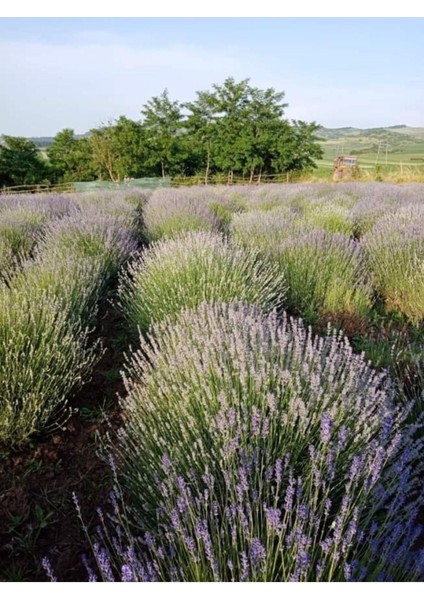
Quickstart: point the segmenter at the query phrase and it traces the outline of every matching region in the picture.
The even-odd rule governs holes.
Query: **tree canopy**
[[[36,184],[47,180],[50,176],[49,168],[45,160],[43,160],[35,144],[25,138],[3,135],[0,147],[0,185],[11,186]]]
[[[283,116],[287,105],[284,101],[285,94],[272,88],[262,89],[251,86],[249,78],[238,82],[229,76],[221,85],[215,84],[211,90],[198,91],[193,101],[184,103],[171,99],[167,90],[158,96],[154,96],[141,108],[139,121],[121,116],[116,120],[92,129],[86,137],[75,136],[73,129],[65,129],[57,134],[47,152],[49,165],[41,157],[35,145],[24,138],[3,137],[3,144],[0,148],[0,184],[7,185],[22,183],[37,183],[48,176],[53,181],[79,181],[101,179],[114,181],[149,176],[163,177],[183,175],[200,175],[206,183],[215,175],[231,183],[235,175],[260,180],[262,175],[310,170],[315,166],[315,160],[323,157],[317,134],[320,126],[314,122],[290,121]]]

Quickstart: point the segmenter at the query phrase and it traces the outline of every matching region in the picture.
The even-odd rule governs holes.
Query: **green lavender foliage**
[[[216,209],[216,201],[211,194],[206,199],[196,194],[190,193],[185,190],[159,190],[154,192],[145,205],[143,211],[143,218],[147,237],[151,242],[164,237],[174,237],[190,231],[205,231],[214,232],[220,229],[221,222]]]
[[[330,318],[334,320],[341,318],[366,316],[371,305],[371,291],[361,250],[357,243],[342,234],[331,234],[322,230],[314,230],[302,235],[292,237],[272,251],[284,274],[288,287],[287,296],[287,307],[312,323],[321,318]]]
[[[38,236],[44,225],[49,219],[48,212],[41,210],[37,210],[36,205],[32,206],[18,206],[5,207],[0,213],[0,240],[3,246],[8,248],[11,254],[21,259],[27,257],[34,247]]]
[[[302,221],[314,228],[321,228],[332,233],[341,233],[349,236],[353,234],[354,225],[351,216],[349,208],[336,203],[330,200],[325,201],[310,203],[302,217]]]
[[[376,291],[383,299],[387,310],[401,315],[408,320],[417,325],[424,319],[424,204],[412,204],[400,208],[400,209],[381,218],[370,232],[362,238],[362,242],[365,252],[368,266],[372,274]]]
[[[169,239],[153,243],[130,267],[121,279],[119,290],[120,305],[135,333],[138,328],[145,333],[153,322],[160,321],[168,316],[175,318],[182,309],[195,307],[202,302],[222,302],[241,301],[257,305],[265,311],[284,305],[285,287],[284,279],[276,264],[261,259],[257,251],[253,249],[244,249],[238,244],[227,241],[219,235],[205,232],[192,232],[174,239]]]
[[[62,249],[52,245],[46,255],[40,254],[33,260],[25,262],[21,271],[16,273],[8,280],[10,285],[16,292],[24,294],[30,288],[33,305],[42,302],[44,297],[49,297],[59,303],[70,321],[77,324],[82,323],[92,326],[95,322],[99,303],[108,284],[104,262],[99,256],[88,257],[70,254]]]
[[[346,450],[351,457],[359,450],[364,440],[373,438],[391,404],[391,392],[389,383],[382,384],[384,377],[368,367],[362,357],[353,353],[347,341],[339,333],[323,338],[314,337],[299,321],[285,318],[279,324],[274,313],[266,318],[258,308],[227,305],[210,306],[203,304],[193,311],[183,310],[176,323],[169,318],[153,326],[151,336],[129,360],[125,382],[129,396],[122,404],[128,418],[120,439],[120,451],[131,486],[141,505],[147,504],[153,512],[158,493],[154,473],[161,473],[160,462],[163,453],[168,452],[177,472],[189,473],[191,468],[207,469],[221,460],[233,437],[238,439],[237,426],[224,435],[219,433],[218,417],[229,423],[232,411],[257,415],[262,425],[270,429],[268,452],[275,461],[282,451],[290,453],[292,462],[300,466],[306,458],[309,444],[319,444],[321,416],[327,411],[332,421],[334,436],[344,427],[351,428],[351,438]],[[249,444],[249,433],[244,431],[236,445]],[[342,451],[337,460],[347,460]]]
[[[234,216],[232,227],[232,235],[246,246],[253,246],[262,251],[262,255],[272,259],[278,264],[284,276],[287,287],[286,307],[312,324],[322,317],[336,319],[343,316],[365,316],[371,305],[371,289],[367,275],[365,263],[360,246],[345,234],[333,234],[322,229],[313,229],[311,225],[285,208],[262,213],[258,211]]]
[[[88,344],[89,333],[86,328],[95,326],[98,307],[111,282],[124,262],[138,246],[131,215],[102,214],[90,207],[83,214],[78,210],[72,214],[48,224],[39,239],[34,258],[23,263],[21,270],[9,273],[1,290],[2,313],[1,384],[1,411],[0,423],[1,439],[14,444],[23,443],[34,433],[42,431],[62,414],[72,392],[89,377],[91,367],[100,356],[99,345],[90,337],[91,348]]]
[[[0,294],[0,442],[13,445],[24,443],[34,433],[41,431],[49,424],[63,417],[66,404],[71,394],[86,380],[95,361],[95,348],[88,347],[88,332],[82,328],[70,323],[62,303],[47,295],[33,297],[31,288],[16,290],[1,286]]]
[[[12,269],[14,262],[14,258],[12,250],[7,240],[0,238],[0,278],[6,274]]]
[[[245,247],[251,247],[271,253],[283,242],[295,234],[303,232],[307,230],[304,226],[300,225],[297,213],[289,207],[285,206],[266,211],[258,210],[252,210],[248,212],[237,214],[233,217],[230,230],[231,235]]]
[[[406,413],[394,407],[394,389],[385,374],[374,371],[340,334],[329,332],[326,338],[316,337],[297,320],[264,315],[259,309],[245,305],[201,305],[195,310],[181,311],[177,322],[168,319],[153,326],[149,339],[141,341],[141,348],[128,359],[125,380],[128,397],[121,402],[126,419],[114,445],[115,475],[123,489],[123,510],[114,502],[113,523],[122,522],[121,535],[110,536],[105,528],[100,540],[110,551],[95,543],[94,552],[101,575],[107,582],[115,578],[111,566],[120,567],[121,580],[158,581],[292,581],[419,580],[423,573],[422,555],[411,556],[419,531],[414,524],[421,502],[417,474],[413,469],[423,445],[400,433]]]

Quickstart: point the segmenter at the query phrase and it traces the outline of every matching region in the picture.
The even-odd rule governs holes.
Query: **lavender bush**
[[[95,257],[103,261],[108,278],[115,276],[125,260],[137,249],[138,243],[135,226],[130,217],[104,215],[95,210],[80,214],[76,214],[51,223],[46,227],[44,239],[38,244],[38,256],[47,257],[51,251],[55,253],[59,251],[69,255],[89,258]]]
[[[387,310],[397,312],[405,316],[415,324],[419,324],[424,318],[424,204],[411,204],[400,208],[396,211],[381,218],[370,232],[364,236],[362,241],[370,270],[373,275],[376,290],[383,297]]]
[[[22,207],[18,205],[17,207],[4,208],[0,213],[0,238],[3,244],[8,246],[12,254],[20,258],[24,258],[29,255],[35,244],[38,236],[44,224],[48,221],[49,217],[45,211],[37,210],[36,206]]]
[[[147,331],[152,322],[159,321],[169,315],[175,318],[183,308],[196,306],[203,301],[218,302],[243,301],[258,305],[266,311],[283,304],[285,289],[284,280],[277,266],[259,258],[257,250],[246,250],[237,244],[222,239],[219,235],[205,232],[191,233],[182,236],[154,243],[131,266],[121,279],[119,289],[120,305],[133,329]]]
[[[313,230],[301,235],[292,236],[273,250],[274,255],[284,273],[288,288],[287,295],[287,307],[311,322],[323,317],[334,319],[366,315],[371,305],[371,290],[361,249],[358,244],[342,234],[331,234],[322,230]]]
[[[349,236],[353,234],[353,222],[351,217],[349,208],[336,203],[334,200],[328,200],[324,202],[313,202],[304,213],[302,220],[304,223],[310,225],[311,228],[321,228],[332,233],[341,233]]]
[[[110,497],[114,508],[110,520],[99,512],[102,523],[92,547],[98,568],[88,568],[90,579],[134,581],[296,581],[420,580],[423,576],[423,555],[412,550],[421,528],[415,526],[422,488],[417,479],[422,442],[413,440],[421,424],[400,432],[407,412],[393,407],[393,388],[383,373],[374,372],[339,333],[317,338],[298,321],[284,317],[280,322],[273,313],[266,317],[256,308],[239,305],[202,305],[195,311],[182,311],[176,325],[167,320],[152,327],[152,337],[130,359],[125,380],[128,396],[122,403],[126,421],[113,451],[118,462],[111,465],[126,494],[123,502],[119,486]]]
[[[98,305],[108,285],[123,263],[137,247],[137,238],[127,218],[100,214],[90,209],[83,214],[77,210],[74,214],[52,222],[46,225],[33,260],[27,260],[19,272],[8,274],[6,285],[1,288],[0,347],[1,368],[0,389],[2,399],[0,407],[0,440],[11,443],[23,443],[32,433],[40,431],[55,420],[64,408],[71,393],[88,378],[91,367],[99,354],[96,342],[89,350],[87,325],[94,325]]]
[[[60,218],[72,213],[75,210],[74,195],[69,194],[47,193],[39,193],[35,194],[24,194],[4,195],[0,194],[0,214],[5,210],[14,209],[36,211],[48,215],[50,219]]]
[[[30,435],[43,429],[48,423],[52,423],[62,415],[71,392],[78,388],[88,376],[95,359],[95,348],[89,348],[87,344],[88,332],[82,328],[70,323],[61,303],[46,295],[33,298],[30,288],[17,290],[1,286],[0,294],[0,443],[13,445],[25,442]]]
[[[134,225],[134,220],[138,215],[138,211],[149,197],[141,194],[128,197],[128,192],[118,191],[106,192],[96,193],[92,192],[83,194],[74,194],[74,201],[75,205],[83,214],[100,215],[106,215],[112,217],[119,217],[121,220],[126,219],[129,226]]]
[[[78,213],[58,221],[51,222],[46,228],[44,235],[37,248],[34,259],[25,262],[21,271],[8,277],[10,287],[23,293],[30,288],[34,304],[35,298],[46,295],[60,302],[69,319],[77,323],[94,324],[99,303],[122,265],[137,247],[137,238],[135,232],[121,218],[100,215],[90,212],[83,215]]]
[[[4,277],[12,268],[14,263],[14,258],[12,250],[9,243],[5,239],[0,238],[0,278]]]
[[[359,449],[363,435],[375,437],[385,417],[391,413],[391,391],[383,376],[368,368],[361,356],[354,355],[346,340],[334,334],[326,338],[315,337],[298,321],[284,317],[280,323],[274,314],[264,318],[259,309],[222,305],[213,308],[203,304],[195,312],[184,310],[173,326],[169,318],[153,326],[151,336],[130,359],[125,380],[128,396],[123,405],[128,420],[120,438],[123,458],[137,474],[134,483],[141,506],[150,506],[152,511],[158,493],[154,476],[164,474],[160,462],[167,447],[177,473],[195,459],[201,470],[219,461],[232,446],[238,447],[248,441],[253,431],[241,431],[231,413],[246,412],[257,435],[270,428],[267,449],[273,461],[280,455],[281,442],[295,464],[301,463],[307,455],[308,446],[320,435],[322,414],[328,413],[334,437],[346,427],[352,431],[345,451],[355,454]],[[219,434],[219,423],[232,423],[231,432],[225,431]],[[155,468],[146,469],[148,462]]]
[[[24,263],[22,270],[7,278],[8,284],[18,293],[26,294],[30,290],[33,304],[37,302],[37,297],[41,303],[46,296],[58,302],[69,319],[78,325],[82,323],[90,325],[95,323],[99,303],[103,296],[108,283],[107,271],[102,257],[94,256],[89,257],[70,254],[62,249],[51,246],[47,254],[38,254],[35,259]]]
[[[292,236],[295,232],[300,230],[298,214],[288,207],[282,207],[267,211],[260,211],[256,210],[234,215],[231,225],[230,232],[233,237],[242,243],[245,247],[253,247],[262,250],[272,251],[283,241]]]
[[[149,199],[144,208],[143,213],[144,222],[148,239],[157,240],[163,237],[175,236],[188,231],[218,231],[220,227],[220,220],[208,202],[196,195],[191,195],[184,190],[156,190]]]
[[[371,290],[361,249],[358,244],[342,234],[334,234],[318,229],[312,229],[304,219],[296,216],[286,208],[273,210],[266,213],[254,212],[237,215],[233,218],[232,229],[233,236],[245,245],[256,247],[262,251],[264,256],[271,258],[279,264],[287,285],[287,307],[312,323],[320,317],[336,319],[345,316],[357,315],[361,316],[366,314],[371,304]]]

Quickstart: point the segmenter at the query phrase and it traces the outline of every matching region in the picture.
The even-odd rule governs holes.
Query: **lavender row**
[[[162,240],[154,243],[135,260],[121,278],[119,288],[119,303],[134,333],[139,329],[146,333],[153,323],[158,322],[169,316],[176,318],[182,309],[196,306],[203,301],[220,302],[242,301],[260,306],[265,311],[282,306],[285,299],[286,285],[277,265],[261,258],[258,251],[254,249],[245,249],[239,244],[224,239],[221,235],[202,231],[183,234],[174,238]]]
[[[396,408],[394,387],[384,373],[374,372],[361,357],[353,353],[346,339],[330,331],[325,339],[316,337],[297,320],[264,315],[259,309],[245,305],[201,305],[195,310],[183,310],[177,321],[168,319],[153,326],[150,336],[128,362],[125,380],[128,395],[122,404],[127,418],[112,450],[116,487],[111,496],[112,515],[99,513],[102,523],[93,542],[94,563],[86,559],[90,579],[133,581],[401,581],[423,580],[423,553],[413,549],[421,530],[415,523],[422,504],[421,423],[406,426],[408,408]]]
[[[21,269],[9,275],[0,290],[2,303],[4,307],[1,326],[2,403],[0,411],[0,441],[9,444],[23,443],[34,433],[42,430],[64,416],[65,407],[70,397],[90,375],[91,368],[100,355],[100,350],[89,331],[95,323],[98,306],[110,281],[114,278],[123,263],[137,247],[137,231],[129,210],[125,215],[113,216],[115,208],[112,199],[108,205],[109,214],[103,214],[91,206],[86,210],[74,205],[68,215],[47,224],[39,238],[33,259],[24,262]],[[122,212],[122,205],[117,208]]]

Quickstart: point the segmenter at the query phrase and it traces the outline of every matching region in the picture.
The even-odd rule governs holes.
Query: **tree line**
[[[270,88],[263,90],[251,86],[249,78],[238,82],[228,77],[222,85],[213,85],[211,90],[197,92],[195,101],[183,103],[170,98],[167,90],[146,102],[141,111],[141,119],[137,121],[121,116],[116,120],[91,130],[87,136],[76,136],[73,129],[65,129],[58,133],[44,156],[32,141],[20,137],[4,136],[0,149],[0,185],[12,185],[100,180],[121,181],[128,178],[154,177],[201,176],[206,184],[214,176],[230,183],[236,175],[259,180],[263,174],[310,171],[315,165],[315,160],[323,156],[317,133],[320,126],[314,122],[285,119],[284,111],[288,104],[283,102],[285,94]]]

